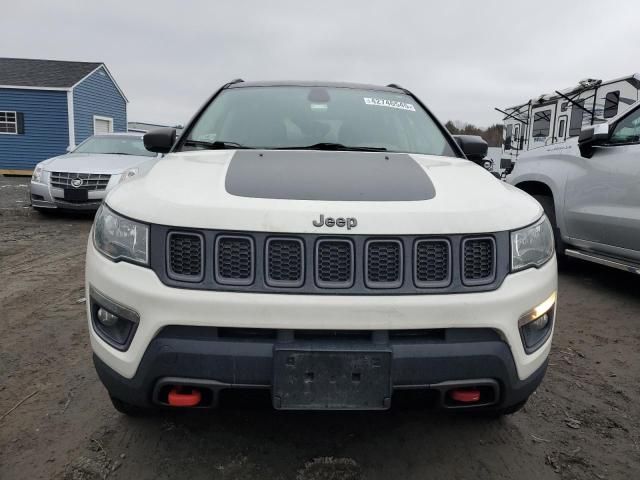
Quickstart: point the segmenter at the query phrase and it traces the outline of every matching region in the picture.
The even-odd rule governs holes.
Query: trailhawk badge
[[[342,228],[346,227],[348,231],[349,230],[357,226],[357,219],[352,217],[346,217],[348,218],[341,217],[335,218],[329,217],[325,217],[322,213],[318,220],[313,220],[312,222],[315,227],[320,227],[325,226],[330,227],[334,227],[334,226]]]

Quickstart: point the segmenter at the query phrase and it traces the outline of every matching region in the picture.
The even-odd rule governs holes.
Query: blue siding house
[[[104,64],[98,63],[5,58],[0,58],[0,173],[18,174],[30,172],[38,162],[65,153],[69,147],[74,147],[95,133],[118,132],[127,132],[127,99]]]

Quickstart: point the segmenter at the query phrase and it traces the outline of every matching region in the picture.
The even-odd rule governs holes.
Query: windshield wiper
[[[370,151],[374,152],[381,151],[387,151],[387,149],[383,147],[352,146],[348,146],[338,143],[326,142],[322,142],[311,145],[295,147],[275,147],[269,149],[280,150],[310,150],[349,151]]]
[[[222,150],[227,149],[250,149],[253,147],[248,147],[240,144],[236,142],[220,141],[211,142],[203,141],[192,140],[188,140],[183,144],[186,146],[191,146],[200,147],[204,149],[218,149]]]

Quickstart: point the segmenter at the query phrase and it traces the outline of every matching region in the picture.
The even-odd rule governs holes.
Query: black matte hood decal
[[[425,171],[408,154],[368,152],[249,150],[235,152],[228,169],[225,186],[229,194],[246,197],[276,199],[334,201],[416,201],[432,199],[435,195],[434,186]]]

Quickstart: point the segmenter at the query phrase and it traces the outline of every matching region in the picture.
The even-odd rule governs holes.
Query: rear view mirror
[[[479,136],[471,135],[453,135],[454,138],[467,158],[477,164],[482,165],[482,161],[488,153],[488,143]]]
[[[600,123],[583,128],[580,133],[578,142],[582,156],[589,158],[592,153],[592,147],[604,144],[609,141],[609,124],[605,123]]]
[[[176,139],[176,128],[161,128],[150,131],[143,136],[144,145],[147,150],[158,153],[168,153],[171,149]]]

